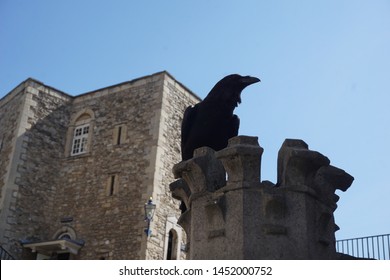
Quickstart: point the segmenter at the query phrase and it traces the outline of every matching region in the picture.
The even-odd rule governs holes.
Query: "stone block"
[[[179,200],[183,201],[185,204],[186,208],[188,208],[190,207],[189,203],[189,199],[191,194],[190,187],[189,189],[188,185],[184,179],[179,179],[170,184],[170,190],[172,193],[172,197]]]
[[[215,153],[213,149],[206,147],[195,149],[193,158],[189,160],[181,162],[177,164],[173,167],[173,172],[176,178],[183,178],[186,182],[191,192],[191,196],[195,194],[199,194],[206,191],[213,192],[218,189],[222,187],[226,184],[225,177],[225,172],[222,164],[219,160],[215,158],[214,153]]]
[[[286,139],[283,144],[278,153],[277,174],[278,180],[277,185],[288,185],[292,186],[297,185],[311,185],[310,179],[312,180],[317,170],[323,166],[327,166],[331,163],[328,158],[318,152],[309,150],[307,145],[304,141],[296,139]]]
[[[264,149],[260,147],[257,140],[257,137],[239,136],[229,139],[227,148],[221,150],[216,153],[216,157],[221,160],[223,165],[226,170],[228,177],[228,182],[260,182],[260,175],[261,157]]]

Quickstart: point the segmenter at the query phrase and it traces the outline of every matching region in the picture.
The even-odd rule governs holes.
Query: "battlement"
[[[277,171],[278,182],[274,184],[268,181],[261,181],[261,158],[263,150],[258,143],[257,137],[239,136],[230,139],[227,148],[217,152],[205,147],[195,150],[193,158],[176,164],[172,170],[177,180],[170,185],[173,197],[184,202],[187,209],[181,216],[179,222],[187,233],[189,253],[189,259],[339,259],[335,246],[335,232],[338,228],[334,221],[334,213],[339,198],[335,193],[336,189],[346,191],[353,182],[353,177],[344,171],[331,165],[327,157],[318,152],[309,150],[307,144],[301,140],[286,139],[279,151]]]

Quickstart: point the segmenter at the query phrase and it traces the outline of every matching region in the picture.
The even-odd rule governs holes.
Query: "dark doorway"
[[[177,258],[177,246],[178,240],[176,230],[175,232],[172,228],[169,232],[168,241],[167,258],[165,259],[170,260],[176,260]]]

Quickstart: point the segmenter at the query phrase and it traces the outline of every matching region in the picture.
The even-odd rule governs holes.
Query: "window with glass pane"
[[[89,128],[89,124],[84,124],[86,125],[82,125],[75,128],[74,133],[71,155],[77,155],[85,153],[88,151],[88,140]]]

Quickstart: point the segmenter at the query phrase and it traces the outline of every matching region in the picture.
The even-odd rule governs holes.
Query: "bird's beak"
[[[240,82],[246,86],[259,82],[260,82],[260,79],[255,77],[247,76],[245,76],[240,79]]]

